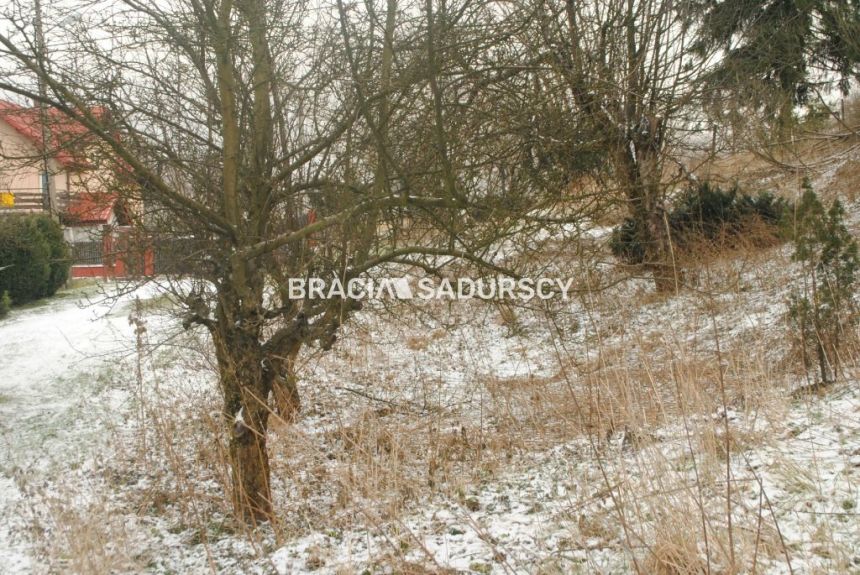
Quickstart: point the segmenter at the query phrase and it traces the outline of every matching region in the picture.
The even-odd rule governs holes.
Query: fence
[[[110,229],[106,228],[102,240],[71,243],[72,261],[71,277],[130,277],[151,276],[154,272],[154,255],[151,243],[139,237],[129,227],[118,227]]]
[[[104,243],[101,241],[90,241],[88,242],[80,242],[71,244],[72,265],[102,265],[104,254]]]

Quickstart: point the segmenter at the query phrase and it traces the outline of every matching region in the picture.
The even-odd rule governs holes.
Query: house
[[[23,106],[0,100],[0,215],[19,213],[47,213],[57,218],[63,226],[65,239],[71,245],[74,256],[72,276],[115,275],[118,267],[122,270],[130,267],[122,265],[123,255],[116,253],[115,246],[128,243],[116,241],[116,234],[128,236],[128,227],[137,206],[131,206],[115,192],[118,171],[115,166],[100,166],[92,152],[97,143],[85,126],[70,119],[57,110]],[[97,108],[92,112],[103,117],[107,111]]]

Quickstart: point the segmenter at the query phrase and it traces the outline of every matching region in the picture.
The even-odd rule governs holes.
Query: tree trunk
[[[271,361],[273,371],[272,378],[272,393],[275,406],[278,416],[287,423],[293,423],[301,409],[301,404],[295,372],[295,362],[300,348],[300,344],[295,344],[284,356]]]
[[[235,513],[245,521],[252,524],[271,519],[272,513],[270,482],[270,469],[266,443],[267,423],[263,420],[254,425],[246,425],[238,420],[232,427],[232,434],[229,446],[229,451],[232,473],[232,497]]]
[[[669,233],[665,221],[659,155],[659,142],[656,135],[649,132],[637,146],[629,140],[617,153],[617,174],[621,185],[626,193],[631,217],[635,225],[636,238],[644,248],[644,266],[653,276],[655,288],[659,293],[677,290],[678,278],[672,256]]]
[[[645,220],[643,225],[646,250],[646,264],[654,279],[655,289],[659,292],[677,291],[677,275],[672,256],[669,236],[664,217],[664,208],[661,201],[658,205],[652,205],[642,214]]]
[[[232,490],[231,497],[236,515],[251,524],[270,519],[272,514],[270,483],[270,471],[266,440],[269,414],[268,397],[274,377],[266,372],[262,347],[254,333],[247,333],[239,329],[222,330],[216,334],[215,341],[229,440],[228,454],[232,477]]]
[[[833,383],[835,380],[835,376],[831,378],[831,364],[824,346],[819,335],[819,337],[816,343],[816,348],[821,378],[822,385],[827,385]]]

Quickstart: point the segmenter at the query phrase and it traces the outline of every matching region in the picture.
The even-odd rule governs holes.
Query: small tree
[[[803,272],[803,287],[791,294],[789,301],[789,318],[797,330],[804,367],[808,370],[813,361],[817,361],[822,384],[832,383],[839,368],[839,350],[846,328],[857,321],[852,298],[859,264],[857,243],[845,227],[843,206],[836,199],[826,211],[809,182],[805,180],[803,195],[797,207],[794,239],[795,245],[793,260],[801,264]]]
[[[49,217],[40,216],[35,219],[35,224],[47,243],[50,251],[49,276],[43,296],[52,295],[68,281],[71,264],[69,247],[64,238],[62,229],[54,220]]]

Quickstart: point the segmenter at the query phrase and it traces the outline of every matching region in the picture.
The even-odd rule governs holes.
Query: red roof
[[[86,163],[82,158],[77,157],[71,152],[72,148],[79,150],[81,139],[87,136],[89,129],[72,119],[56,109],[50,107],[47,111],[51,136],[51,150],[56,160],[65,167],[79,166]],[[8,102],[0,100],[0,118],[10,125],[17,132],[32,142],[41,150],[43,146],[40,108],[35,107],[27,108]],[[104,108],[99,107],[92,110],[98,117],[106,114]]]
[[[83,192],[72,196],[65,214],[66,218],[70,224],[104,224],[108,223],[117,203],[117,198],[115,194],[98,194]]]

